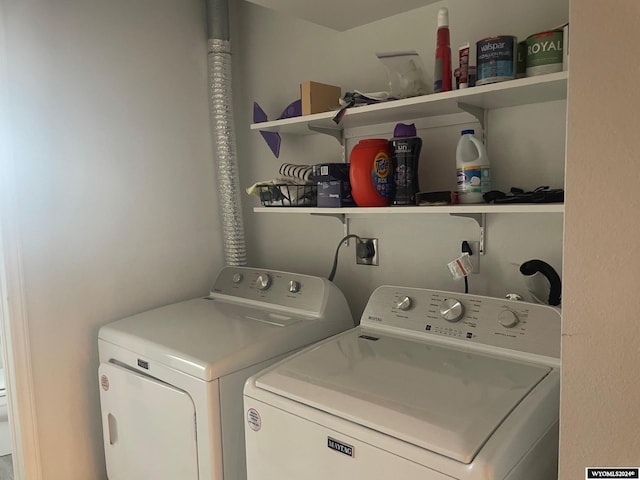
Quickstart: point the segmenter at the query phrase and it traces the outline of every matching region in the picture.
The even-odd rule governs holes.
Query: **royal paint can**
[[[514,36],[496,36],[481,40],[476,43],[477,59],[477,78],[476,85],[482,85],[515,79],[516,70],[517,48],[517,38]]]
[[[553,30],[532,35],[527,38],[526,77],[540,75],[562,71],[563,65],[563,30]]]
[[[517,43],[517,50],[516,73],[516,78],[522,78],[526,77],[526,71],[527,49],[527,44],[526,40]]]

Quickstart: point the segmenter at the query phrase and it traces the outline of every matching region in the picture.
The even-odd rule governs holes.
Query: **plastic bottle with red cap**
[[[437,40],[435,58],[434,83],[434,93],[452,91],[452,75],[451,58],[450,39],[449,24],[448,9],[443,7],[438,10],[438,19]]]

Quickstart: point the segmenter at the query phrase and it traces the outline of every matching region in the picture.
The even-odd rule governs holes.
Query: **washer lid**
[[[423,343],[386,335],[382,336],[356,328],[288,360],[256,379],[256,385],[261,388],[354,422],[464,463],[470,463],[488,438],[525,396],[550,372],[551,368],[430,343]]]
[[[203,298],[178,303],[135,315],[104,326],[99,330],[99,339],[129,350],[147,361],[155,361],[204,380],[210,381],[243,368],[294,350],[335,333],[344,330],[346,323],[321,321],[317,318],[294,315],[217,300]]]

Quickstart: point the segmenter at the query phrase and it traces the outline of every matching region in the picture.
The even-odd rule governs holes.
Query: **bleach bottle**
[[[458,143],[456,151],[457,177],[457,190],[459,203],[467,204],[480,203],[484,203],[483,194],[491,190],[491,184],[490,163],[483,142],[474,137],[474,130],[470,129],[461,131],[461,137]]]

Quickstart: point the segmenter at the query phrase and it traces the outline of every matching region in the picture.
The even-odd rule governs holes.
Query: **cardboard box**
[[[311,81],[307,81],[300,84],[301,98],[302,115],[307,115],[329,111],[336,110],[340,107],[339,99],[341,98],[341,88],[336,86],[329,85]]]
[[[356,206],[351,194],[351,188],[349,180],[349,163],[337,163],[333,164],[326,164],[314,165],[312,179],[317,182],[317,207],[333,207],[337,208],[342,207]]]

